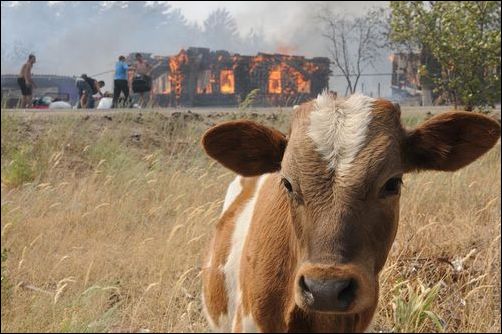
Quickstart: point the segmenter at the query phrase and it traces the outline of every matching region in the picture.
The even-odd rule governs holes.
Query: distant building
[[[392,55],[392,76],[391,80],[392,98],[395,100],[411,104],[422,104],[422,94],[423,94],[418,73],[419,68],[421,64],[420,55],[415,53],[396,53]]]
[[[37,86],[32,97],[37,97],[50,96],[54,98],[58,98],[63,101],[66,101],[74,105],[78,99],[78,91],[75,85],[75,78],[67,76],[51,75],[33,75],[33,79]],[[2,106],[9,107],[9,108],[16,107],[21,96],[21,92],[17,82],[18,75],[1,75],[1,88]]]

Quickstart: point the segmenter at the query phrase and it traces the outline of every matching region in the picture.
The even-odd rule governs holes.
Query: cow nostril
[[[304,276],[301,276],[299,280],[299,285],[303,295],[307,304],[312,304],[314,300],[314,299],[313,295],[306,282]]]
[[[301,291],[309,291],[309,290],[305,282],[305,277],[303,276],[301,276],[299,280],[299,284],[301,289],[303,290]]]
[[[344,282],[345,287],[342,287],[340,292],[338,294],[338,300],[339,300],[341,304],[350,305],[355,296],[356,288],[357,290],[357,284],[355,280],[351,279]]]

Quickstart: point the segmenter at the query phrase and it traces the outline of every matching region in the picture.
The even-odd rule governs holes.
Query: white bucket
[[[51,109],[72,109],[72,107],[70,103],[63,101],[57,101],[49,104],[48,108]]]
[[[113,99],[109,97],[104,97],[102,98],[101,98],[98,105],[96,109],[112,109]]]

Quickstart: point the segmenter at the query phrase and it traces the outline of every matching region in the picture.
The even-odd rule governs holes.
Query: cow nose
[[[352,302],[355,298],[357,286],[355,279],[339,279],[317,280],[302,276],[300,279],[299,283],[306,301],[310,308],[318,311],[333,312],[342,312],[347,310]]]

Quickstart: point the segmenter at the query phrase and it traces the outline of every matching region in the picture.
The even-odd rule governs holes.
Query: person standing
[[[128,71],[129,67],[125,60],[125,56],[120,56],[115,66],[114,85],[113,104],[112,108],[116,108],[121,94],[122,92],[124,95],[125,101],[128,101],[129,97],[128,75]]]
[[[26,63],[22,67],[17,80],[19,86],[22,94],[21,105],[22,108],[28,108],[32,106],[32,96],[33,88],[37,87],[32,78],[31,72],[33,65],[36,61],[36,55],[30,54]]]
[[[134,68],[135,71],[132,84],[132,88],[134,93],[140,93],[140,107],[144,107],[146,106],[144,94],[147,93],[147,98],[151,88],[151,78],[150,76],[151,66],[148,62],[144,61],[141,53],[136,53],[135,57],[136,61]]]

